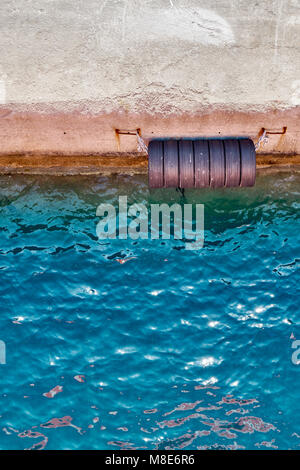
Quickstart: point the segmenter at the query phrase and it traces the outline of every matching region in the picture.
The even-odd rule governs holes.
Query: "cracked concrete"
[[[28,152],[42,152],[70,154],[91,152],[103,154],[116,151],[114,128],[141,128],[145,139],[158,135],[193,136],[199,132],[203,135],[248,135],[256,140],[262,127],[266,128],[287,126],[288,130],[283,142],[274,139],[265,152],[300,153],[300,135],[296,123],[300,116],[300,0],[185,0],[39,0],[2,0],[0,4],[0,121],[1,153]],[[123,138],[120,152],[130,152],[136,150],[136,141]]]

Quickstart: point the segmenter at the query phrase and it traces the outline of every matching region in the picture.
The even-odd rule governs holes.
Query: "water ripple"
[[[145,177],[0,177],[0,268],[1,338],[7,345],[7,365],[2,365],[0,435],[0,449],[217,449],[298,448],[300,444],[298,424],[300,411],[298,395],[299,372],[292,360],[293,342],[300,338],[298,326],[299,294],[299,175],[283,174],[258,178],[256,187],[251,189],[186,191],[184,202],[175,190],[148,191]],[[96,236],[96,208],[102,201],[117,204],[118,195],[128,195],[128,202],[205,203],[205,245],[199,252],[187,251],[181,240],[110,240],[99,242]]]

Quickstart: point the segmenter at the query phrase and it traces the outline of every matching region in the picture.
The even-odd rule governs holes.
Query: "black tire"
[[[194,188],[194,161],[193,140],[180,140],[179,143],[179,188]]]
[[[216,140],[209,140],[210,158],[210,186],[214,188],[219,187],[223,187],[225,182],[225,167],[224,148],[223,141],[215,139]]]
[[[163,150],[163,141],[158,141],[154,140],[149,143],[148,150],[148,183],[150,188],[160,188],[164,186],[164,173]]]
[[[254,186],[256,177],[256,158],[255,147],[253,141],[249,139],[239,139],[240,150],[241,158],[241,177],[240,186],[247,187]]]
[[[220,187],[254,186],[256,174],[256,159],[254,143],[249,139],[222,139],[174,140],[154,140],[150,142],[148,150],[149,156],[148,168],[149,172],[149,188],[173,187],[188,188]]]
[[[210,168],[209,153],[209,149],[208,140],[200,139],[194,141],[194,154],[195,176],[195,188],[200,188],[209,187],[210,183]]]
[[[240,185],[241,177],[241,162],[239,141],[236,139],[230,139],[224,140],[225,158],[225,187],[237,187]]]
[[[179,160],[178,145],[178,141],[174,140],[166,140],[164,143],[164,187],[179,187]]]

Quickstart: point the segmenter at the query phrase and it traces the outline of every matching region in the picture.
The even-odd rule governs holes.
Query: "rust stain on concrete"
[[[23,155],[17,154],[0,156],[0,174],[52,174],[56,175],[81,174],[100,174],[104,175],[113,174],[147,174],[148,170],[148,156],[138,154],[110,155],[103,156],[97,155],[68,155],[33,155],[27,154]],[[300,155],[259,155],[257,158],[257,170],[273,167],[279,169],[286,168],[300,171]]]
[[[137,152],[137,140],[135,135],[117,135],[116,129],[142,129],[142,136],[146,143],[150,140],[157,137],[210,137],[243,136],[252,138],[255,143],[258,139],[262,128],[269,129],[281,129],[287,126],[287,131],[284,136],[276,135],[270,135],[269,142],[261,147],[257,153],[300,154],[300,129],[298,125],[300,118],[300,106],[285,110],[273,110],[262,112],[247,112],[210,108],[198,113],[183,113],[164,116],[160,114],[137,114],[117,112],[111,113],[100,112],[96,115],[86,114],[80,112],[64,113],[51,113],[46,109],[42,112],[21,112],[15,111],[3,115],[0,121],[0,155],[28,153],[55,155],[105,155],[115,153],[120,153],[124,154]]]

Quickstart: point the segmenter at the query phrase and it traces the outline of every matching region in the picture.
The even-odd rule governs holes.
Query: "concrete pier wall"
[[[128,153],[137,151],[136,137],[127,135],[117,136],[116,129],[127,130],[140,129],[145,140],[158,136],[181,136],[248,135],[256,141],[264,128],[271,130],[269,142],[260,151],[266,153],[300,154],[300,0],[30,0],[1,0],[0,5],[0,135],[1,141],[0,154],[42,154],[57,155]]]

